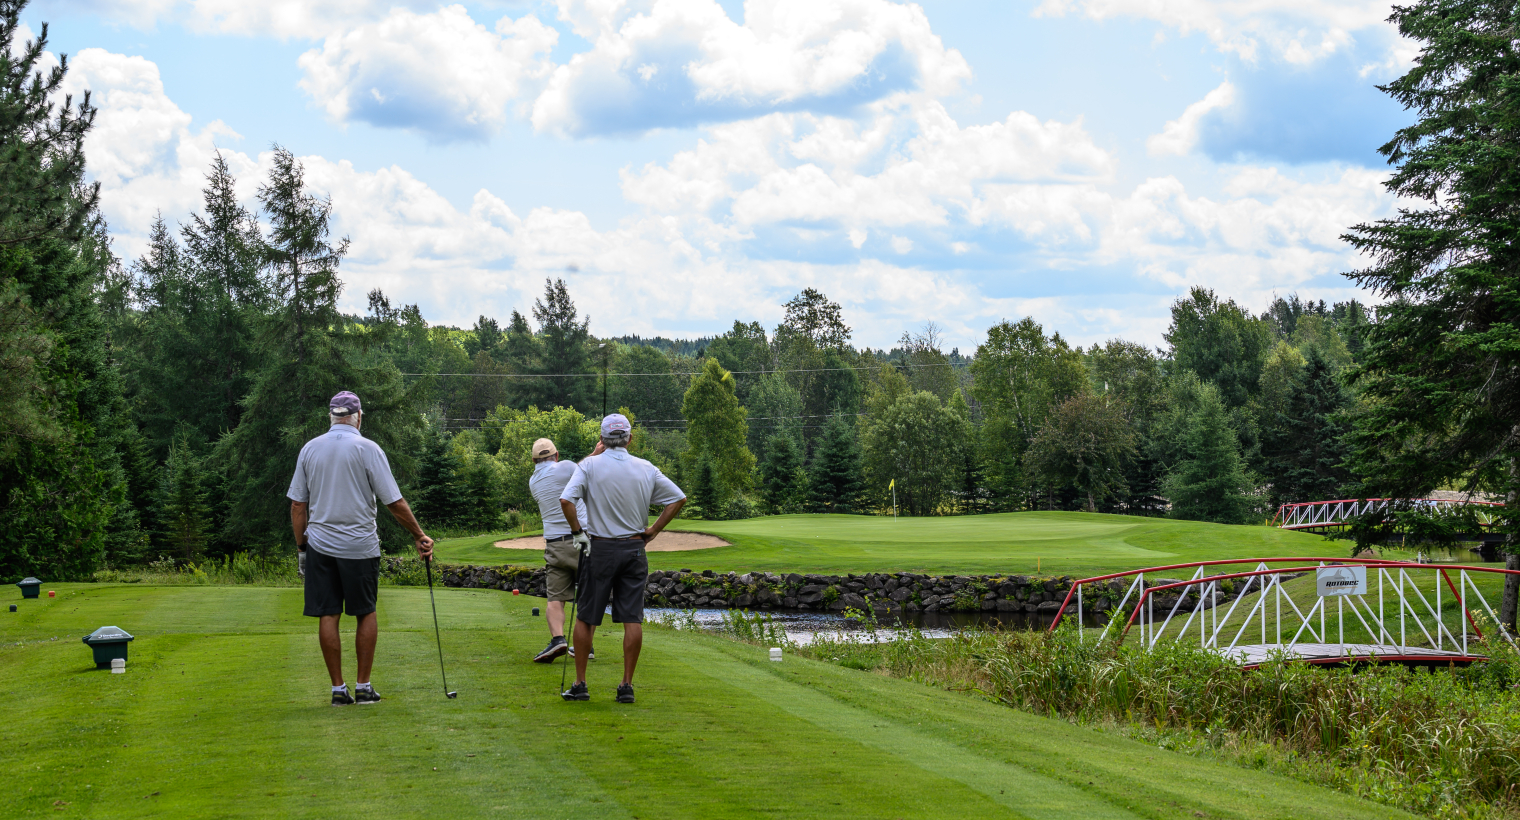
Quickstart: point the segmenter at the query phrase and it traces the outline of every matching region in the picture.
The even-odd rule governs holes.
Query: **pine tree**
[[[1486,490],[1504,496],[1507,568],[1520,571],[1520,240],[1520,96],[1515,93],[1520,64],[1513,5],[1465,0],[1420,0],[1395,7],[1392,18],[1404,37],[1422,47],[1406,75],[1381,88],[1418,117],[1380,150],[1397,169],[1384,185],[1405,204],[1393,218],[1355,226],[1344,238],[1373,261],[1370,267],[1350,275],[1382,300],[1351,380],[1368,402],[1354,434],[1355,466],[1367,492],[1409,498],[1451,481],[1471,491]],[[1520,604],[1520,575],[1508,575],[1498,620],[1512,630]]]
[[[204,552],[212,526],[211,509],[207,502],[208,490],[206,473],[189,440],[191,436],[183,430],[173,438],[164,468],[155,511],[161,542],[170,553],[187,562],[200,558]]]
[[[1201,389],[1199,406],[1188,421],[1182,461],[1167,475],[1164,486],[1172,505],[1172,516],[1179,518],[1232,524],[1245,523],[1253,502],[1248,495],[1251,485],[1245,473],[1237,439],[1217,389],[1205,383]]]
[[[464,463],[451,445],[452,437],[431,425],[424,433],[417,468],[416,489],[411,492],[409,503],[418,519],[425,527],[458,527],[467,516],[470,502],[464,482]]]
[[[563,280],[547,280],[543,298],[535,301],[533,316],[538,325],[534,355],[524,363],[513,359],[508,363],[520,372],[539,377],[522,380],[513,390],[519,391],[522,406],[533,405],[545,410],[560,407],[574,408],[588,414],[599,412],[601,405],[597,379],[589,378],[595,371],[591,358],[592,346],[589,331],[589,316],[581,320]],[[515,313],[509,336],[518,330],[518,317]]]
[[[691,497],[704,519],[711,520],[721,520],[724,500],[717,482],[716,472],[710,460],[704,458],[697,462],[694,469],[695,479],[693,483]]]
[[[0,2],[0,105],[0,516],[7,524],[0,532],[0,576],[12,578],[30,574],[61,580],[88,577],[113,550],[134,549],[141,543],[135,510],[127,503],[126,478],[118,453],[132,437],[122,384],[108,345],[109,332],[100,308],[101,290],[116,265],[96,209],[99,187],[84,180],[84,141],[95,116],[87,94],[77,105],[69,98],[56,105],[69,66],[64,58],[44,73],[47,27],[30,43],[16,41],[23,2]]]
[[[812,509],[817,512],[834,513],[850,513],[859,511],[863,488],[861,451],[853,426],[846,419],[836,416],[828,420],[816,447],[809,473],[809,489]]]
[[[1351,398],[1335,376],[1330,365],[1317,349],[1310,348],[1304,366],[1293,382],[1286,405],[1275,420],[1265,445],[1265,476],[1272,486],[1273,507],[1287,502],[1328,500],[1345,497],[1342,492],[1351,479],[1345,465],[1350,453],[1344,416],[1351,404]]]
[[[777,434],[771,437],[766,449],[766,457],[761,466],[761,495],[769,513],[774,514],[780,512],[791,489],[795,473],[801,465],[801,459],[796,442],[789,435]]]

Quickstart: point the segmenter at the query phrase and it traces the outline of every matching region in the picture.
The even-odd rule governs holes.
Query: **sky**
[[[23,38],[49,24],[49,53],[69,55],[69,91],[89,90],[100,113],[85,150],[118,255],[128,264],[142,252],[152,220],[189,221],[216,151],[225,156],[250,204],[279,144],[301,158],[310,187],[333,200],[335,234],[350,238],[341,307],[362,314],[371,288],[420,307],[429,322],[467,327],[480,316],[528,315],[547,278],[563,278],[595,334],[694,337],[725,332],[735,319],[776,326],[786,300],[810,286],[840,303],[857,345],[884,347],[933,321],[949,346],[973,350],[993,323],[1030,316],[1078,345],[1117,337],[1162,346],[1172,301],[1199,284],[1259,312],[1277,295],[1370,301],[1344,274],[1365,264],[1339,238],[1350,225],[1393,215],[1398,203],[1382,186],[1390,170],[1376,150],[1413,117],[1375,88],[1407,71],[1418,50],[1386,22],[1392,4],[1351,0],[1043,0],[899,3],[888,0],[517,0],[454,4],[409,0],[36,0],[23,12]]]

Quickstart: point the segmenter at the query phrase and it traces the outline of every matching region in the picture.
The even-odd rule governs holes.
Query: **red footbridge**
[[[1428,498],[1408,499],[1373,498],[1292,503],[1282,504],[1272,521],[1280,528],[1295,530],[1324,530],[1348,526],[1356,518],[1374,512],[1388,510],[1392,505],[1396,508],[1415,509],[1433,513],[1451,512],[1463,508],[1475,508],[1480,527],[1490,527],[1495,522],[1492,508],[1503,507],[1503,503],[1477,500]]]
[[[1174,642],[1193,643],[1251,668],[1277,658],[1319,664],[1398,663],[1429,666],[1464,665],[1484,660],[1485,635],[1514,644],[1514,639],[1501,629],[1490,598],[1497,598],[1507,575],[1520,572],[1490,567],[1334,557],[1275,557],[1183,563],[1102,575],[1074,581],[1049,629],[1074,621],[1082,641],[1132,641],[1149,650]]]

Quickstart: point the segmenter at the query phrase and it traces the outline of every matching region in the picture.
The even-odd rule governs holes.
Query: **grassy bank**
[[[1260,526],[1232,526],[1166,519],[1067,512],[1031,512],[970,516],[898,519],[839,515],[793,515],[718,522],[678,520],[672,528],[715,534],[730,542],[732,546],[697,551],[649,554],[652,569],[676,569],[832,573],[909,571],[926,573],[1091,575],[1109,571],[1202,560],[1285,555],[1347,555],[1346,542],[1327,542],[1319,536]],[[502,535],[443,541],[437,546],[440,561],[492,564],[534,562],[534,555],[491,547]]]
[[[1495,660],[1466,669],[1415,671],[1396,666],[1350,670],[1278,662],[1250,672],[1188,645],[1164,644],[1154,652],[1077,642],[1074,629],[1051,634],[1041,632],[965,633],[941,641],[910,637],[881,644],[825,640],[801,650],[812,657],[948,689],[975,692],[994,702],[1087,725],[1096,725],[1167,748],[1301,778],[1433,817],[1512,817],[1516,812],[1514,785],[1520,777],[1520,658],[1501,640],[1483,647]]]
[[[528,615],[529,600],[489,591],[439,590],[438,605],[455,701],[442,698],[426,590],[388,586],[380,591],[381,640],[374,681],[387,700],[374,707],[330,708],[312,623],[298,615],[301,591],[286,587],[54,585],[59,597],[20,602],[21,612],[0,614],[0,693],[10,708],[0,730],[0,752],[10,816],[175,817],[723,817],[1360,818],[1400,816],[1386,807],[1274,775],[1203,759],[906,681],[795,657],[772,665],[761,649],[711,636],[652,628],[640,670],[638,704],[620,707],[609,698],[620,660],[618,630],[604,628],[592,676],[593,702],[567,705],[555,696],[561,670],[526,662],[546,637],[541,620]],[[95,671],[78,637],[108,623],[137,634],[124,676]]]

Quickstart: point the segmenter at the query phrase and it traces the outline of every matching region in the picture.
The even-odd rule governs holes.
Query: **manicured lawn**
[[[917,684],[797,658],[769,664],[763,650],[715,637],[651,628],[639,676],[639,703],[619,706],[610,697],[620,662],[617,630],[604,629],[591,677],[593,702],[567,705],[556,697],[561,670],[525,661],[546,638],[541,622],[527,613],[536,600],[473,589],[438,592],[454,702],[442,698],[426,590],[388,587],[381,590],[381,644],[374,682],[387,700],[375,706],[331,709],[311,621],[299,617],[300,590],[275,588],[56,584],[59,598],[21,602],[22,612],[0,615],[0,696],[7,705],[0,733],[6,816],[174,817],[509,817],[720,818],[724,817],[1347,818],[1404,816],[1383,807],[1279,777],[1177,753]],[[79,636],[108,623],[136,634],[126,675],[95,671]]]
[[[977,574],[1066,574],[1085,576],[1124,569],[1203,560],[1276,556],[1338,556],[1348,554],[1348,541],[1328,542],[1316,535],[1260,526],[1233,526],[1155,518],[1064,512],[1032,512],[953,517],[901,518],[831,515],[792,515],[719,522],[677,520],[672,528],[711,533],[730,541],[733,546],[691,552],[649,553],[652,569],[755,570],[778,572],[859,572],[902,571]],[[538,554],[497,549],[490,544],[504,535],[442,542],[438,549],[440,560],[454,563],[541,564]]]

